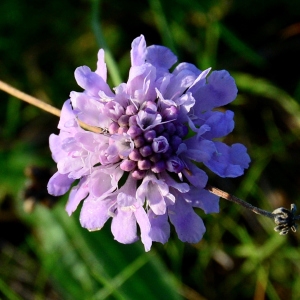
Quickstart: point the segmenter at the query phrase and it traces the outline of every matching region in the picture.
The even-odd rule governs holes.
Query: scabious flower
[[[167,47],[154,45],[147,48],[144,36],[140,36],[132,42],[131,57],[131,66],[127,83],[123,83],[111,90],[106,82],[107,71],[102,48],[98,54],[97,70],[93,73],[88,66],[78,67],[75,72],[75,79],[84,92],[71,92],[70,97],[64,104],[58,126],[60,130],[59,135],[51,134],[50,139],[50,148],[58,170],[50,180],[48,186],[49,193],[56,196],[65,194],[76,179],[78,183],[71,189],[66,209],[70,216],[83,201],[80,216],[81,225],[91,231],[101,229],[108,219],[112,218],[111,231],[117,241],[125,244],[135,242],[139,234],[147,252],[150,250],[153,241],[166,243],[170,235],[170,222],[174,226],[179,238],[184,242],[195,243],[201,239],[205,231],[205,225],[193,208],[200,208],[206,213],[219,212],[218,197],[204,189],[209,176],[199,167],[205,166],[221,177],[239,177],[249,165],[250,159],[243,144],[226,145],[219,140],[234,129],[233,112],[228,110],[224,112],[214,109],[227,104],[236,98],[237,90],[234,80],[227,71],[201,71],[190,63],[179,63],[171,73],[170,69],[178,59]],[[103,129],[101,134],[83,130],[78,124],[78,120]]]

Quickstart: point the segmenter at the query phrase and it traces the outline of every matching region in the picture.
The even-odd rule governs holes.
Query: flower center
[[[113,135],[125,135],[131,138],[134,146],[126,157],[119,154],[121,161],[120,168],[125,171],[132,172],[133,177],[137,179],[143,179],[149,169],[156,174],[166,170],[177,173],[181,172],[184,167],[182,161],[177,157],[176,153],[181,142],[188,132],[188,127],[180,123],[176,120],[177,114],[177,108],[173,106],[165,108],[161,112],[156,102],[147,101],[138,111],[131,103],[119,116],[117,120],[112,122],[109,127],[109,133]],[[126,139],[126,145],[132,144]]]

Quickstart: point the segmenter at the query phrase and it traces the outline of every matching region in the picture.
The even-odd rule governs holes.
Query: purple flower
[[[240,144],[229,146],[216,140],[229,134],[234,129],[233,112],[216,110],[216,108],[227,104],[235,99],[237,90],[234,80],[227,71],[201,71],[190,63],[179,63],[172,72],[168,71],[177,61],[176,56],[166,47],[154,45],[146,48],[145,37],[141,36],[132,41],[131,58],[131,66],[127,83],[123,83],[111,90],[106,81],[107,73],[103,50],[99,50],[97,68],[94,73],[86,66],[77,68],[75,72],[76,82],[85,90],[81,92],[71,92],[70,99],[65,102],[58,127],[60,131],[59,135],[50,135],[50,147],[53,158],[57,163],[58,172],[50,179],[48,186],[49,193],[58,196],[67,192],[75,180],[80,180],[71,190],[66,209],[70,216],[83,201],[80,217],[81,225],[89,230],[100,230],[108,219],[112,218],[111,228],[114,238],[121,243],[131,243],[137,241],[140,235],[146,251],[150,250],[153,241],[166,243],[170,235],[170,223],[174,226],[179,238],[183,241],[195,243],[201,239],[206,229],[202,220],[193,208],[200,208],[206,213],[218,212],[218,198],[205,190],[208,178],[202,167],[207,168],[222,177],[239,177],[249,165],[250,159],[244,146]],[[78,124],[78,120],[103,129],[101,134],[83,130]]]

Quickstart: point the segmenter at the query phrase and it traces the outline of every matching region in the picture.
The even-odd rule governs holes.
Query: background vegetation
[[[89,1],[85,0],[73,1],[1,0],[0,8],[0,79],[59,108],[72,90],[80,91],[72,74],[77,66],[87,65],[95,69],[97,50],[101,47],[108,47],[123,80],[127,79],[131,40],[144,33],[148,44],[162,44],[169,47],[178,55],[179,61],[192,62],[200,68],[227,69],[235,77],[239,90],[238,99],[227,107],[235,111],[236,129],[227,139],[228,143],[242,142],[248,147],[252,162],[250,169],[239,179],[220,179],[211,174],[210,183],[269,211],[281,206],[289,208],[292,202],[299,206],[300,182],[299,170],[300,166],[300,78],[298,73],[300,44],[300,2],[296,0],[244,0],[207,0]],[[79,226],[78,213],[69,218],[63,209],[67,198],[53,199],[45,194],[44,189],[48,174],[32,174],[32,165],[56,170],[48,148],[49,133],[57,132],[57,119],[0,91],[0,298],[7,299],[182,299],[300,299],[300,268],[299,233],[282,237],[273,231],[274,225],[271,220],[263,218],[223,200],[219,214],[207,215],[199,211],[208,229],[202,241],[195,245],[181,243],[174,233],[166,245],[155,244],[151,252],[145,254],[141,243],[122,245],[114,242],[108,225],[99,232],[90,233]],[[118,76],[111,70],[110,82],[113,86]],[[31,213],[27,213],[34,202],[39,202]],[[51,208],[44,204],[58,202]]]

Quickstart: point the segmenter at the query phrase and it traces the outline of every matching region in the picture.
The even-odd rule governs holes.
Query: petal
[[[190,111],[193,106],[194,106],[195,102],[195,100],[193,96],[192,97],[192,93],[188,92],[188,93],[183,94],[180,98],[176,100],[176,104],[184,108],[184,111],[183,111],[185,114]]]
[[[190,201],[192,206],[194,207],[198,207],[202,209],[203,209],[206,214],[211,213],[218,213],[219,211],[219,197],[215,195],[204,189],[200,189],[193,187],[192,186],[189,192],[182,195],[184,199]]]
[[[145,200],[149,202],[149,205],[155,214],[164,214],[166,210],[166,204],[164,198],[165,195],[166,197],[169,193],[169,189],[166,183],[165,183],[161,180],[155,179],[157,178],[153,175],[148,175],[144,177],[144,178],[141,185],[138,188],[136,192],[136,198],[144,204]]]
[[[149,182],[148,185],[148,189],[147,198],[145,198],[149,201],[149,205],[155,214],[160,215],[165,213],[166,211],[166,204],[160,190],[158,188],[155,183]]]
[[[153,65],[157,68],[161,68],[167,70],[171,68],[177,61],[177,58],[169,48],[162,46],[154,45],[147,47],[147,50],[146,61]]]
[[[109,208],[111,205],[111,201],[105,200],[99,200],[96,198],[87,198],[83,203],[83,204],[80,215],[80,222],[82,227],[86,228],[91,231],[100,230],[109,218],[111,216],[108,214]]]
[[[206,186],[208,178],[207,174],[202,170],[200,169],[187,159],[186,158],[185,162],[187,166],[187,169],[183,169],[183,172],[185,176],[190,182],[192,184],[196,187],[200,188],[204,188]]]
[[[112,221],[111,230],[114,237],[118,242],[125,244],[129,244],[134,242],[138,240],[137,231],[137,226],[135,217],[132,211],[126,211],[118,210],[117,214],[113,217]]]
[[[69,156],[62,159],[58,162],[57,166],[59,173],[63,174],[67,174],[71,172],[78,171],[85,167],[84,164],[83,160],[79,157],[74,158]],[[78,179],[80,177],[79,175]]]
[[[215,153],[216,149],[214,144],[212,141],[204,140],[198,140],[194,137],[184,141],[187,147],[187,149],[185,153],[185,156],[195,161],[200,162],[208,161],[212,157],[213,153]]]
[[[95,72],[97,74],[106,82],[107,78],[107,68],[104,57],[105,57],[105,53],[103,49],[101,49],[98,51],[98,55],[97,68]]]
[[[167,172],[162,172],[161,174],[160,172],[160,177],[167,185],[172,187],[178,190],[179,192],[184,193],[188,192],[190,188],[188,184],[186,183],[180,182],[180,183],[175,181]]]
[[[178,64],[172,73],[174,75],[176,75],[183,70],[187,70],[193,73],[194,73],[195,77],[198,77],[201,73],[201,71],[193,64],[184,62],[179,64]]]
[[[175,229],[180,240],[184,242],[196,243],[200,241],[205,231],[205,227],[202,220],[194,211],[191,205],[184,200],[179,193],[176,196],[176,201],[174,205],[168,207],[168,212],[171,223],[174,225]]]
[[[139,66],[145,63],[146,51],[146,43],[145,39],[143,35],[141,35],[133,40],[131,47],[132,47],[131,53],[131,65],[134,66]]]
[[[211,69],[212,68],[209,68],[200,73],[193,83],[189,88],[188,91],[194,94],[197,94],[197,91],[203,87],[206,83],[206,78]]]
[[[190,70],[183,70],[180,72],[175,76],[171,78],[171,81],[164,95],[163,95],[165,99],[175,99],[181,97],[184,91],[195,81],[195,77],[194,73],[189,71]]]
[[[82,179],[81,179],[79,184],[71,189],[68,201],[66,205],[66,210],[69,216],[77,209],[77,207],[82,200],[89,194],[88,185],[86,182],[86,178],[88,178],[86,177]]]
[[[103,199],[113,192],[117,187],[118,182],[121,177],[123,173],[123,171],[114,166],[109,168],[101,167],[95,170],[94,171],[91,176],[90,183],[90,190],[93,195],[94,196],[100,199]]]
[[[58,172],[56,172],[50,179],[47,186],[48,192],[50,194],[55,196],[59,196],[64,194],[69,190],[71,185],[74,181],[74,179],[73,178],[69,178],[67,174],[62,174]]]
[[[97,97],[99,92],[99,91],[103,91],[106,95],[113,95],[113,94],[110,89],[106,82],[103,79],[103,78],[96,73],[92,72],[90,68],[86,66],[84,66],[76,68],[75,73],[75,78],[79,86],[86,90],[87,91],[89,95]]]
[[[208,139],[218,138],[223,137],[230,133],[233,130],[234,126],[234,114],[232,111],[228,110],[225,113],[217,111],[209,112],[208,114],[209,116],[204,123],[210,127],[210,131],[208,131],[202,135],[203,138]]]
[[[143,65],[131,67],[127,84],[127,92],[131,97],[133,99],[138,100],[138,103],[141,104],[145,101],[153,101],[156,97],[155,85],[156,71],[152,65],[148,64],[143,64]]]
[[[206,84],[198,89],[197,90],[195,85],[191,91],[196,101],[194,108],[195,114],[200,114],[204,111],[210,110],[216,107],[222,106],[228,104],[236,98],[237,94],[237,88],[234,80],[227,71],[223,70],[221,71],[213,71],[207,80],[207,84]]]
[[[136,194],[136,189],[137,183],[135,179],[134,180],[130,173],[126,181],[122,187],[116,192],[118,193],[117,197],[117,201],[118,207],[124,208],[129,207],[133,205],[136,207],[142,206],[143,204],[142,202],[138,202],[138,201],[135,196]]]
[[[63,149],[62,151],[60,139],[59,135],[51,134],[49,138],[49,143],[50,149],[52,153],[52,157],[55,162],[58,162],[59,160],[64,158],[67,154]]]
[[[234,144],[230,147],[223,143],[219,142],[214,142],[217,150],[209,161],[204,162],[205,165],[218,175],[222,177],[238,177],[244,173],[244,169],[249,167],[250,159],[249,155],[247,154],[247,150],[245,146],[241,144]]]
[[[71,92],[70,96],[74,110],[76,110],[79,119],[84,122],[90,125],[105,128],[111,123],[111,119],[104,113],[104,104],[89,97],[83,93]]]
[[[152,240],[149,234],[150,234],[150,232],[151,226],[147,215],[143,207],[138,207],[134,213],[136,220],[140,228],[141,236],[141,240],[144,245],[145,249],[145,251],[149,251],[151,249],[152,241]]]
[[[152,240],[158,242],[163,243],[163,244],[167,242],[170,236],[170,226],[168,220],[168,216],[167,214],[159,215],[154,214],[151,208],[148,212],[148,216],[151,226],[150,236]]]
[[[71,105],[71,101],[70,100],[66,100],[68,101],[65,101],[61,111],[60,119],[58,124],[58,128],[62,130],[66,131],[70,133],[74,133],[80,131],[81,128],[78,125],[76,119],[76,117]]]

